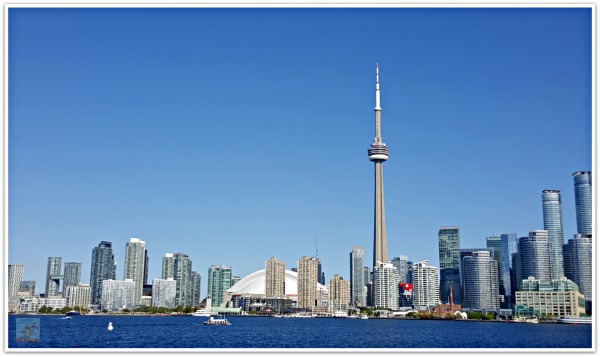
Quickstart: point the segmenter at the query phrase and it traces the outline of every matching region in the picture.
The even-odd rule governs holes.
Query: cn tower
[[[374,240],[373,263],[374,270],[378,262],[388,263],[384,202],[383,177],[383,170],[382,163],[388,159],[388,149],[385,143],[383,143],[381,136],[381,114],[380,99],[379,76],[379,67],[377,63],[376,70],[375,113],[375,136],[374,141],[370,146],[368,150],[369,160],[375,163],[375,190]]]

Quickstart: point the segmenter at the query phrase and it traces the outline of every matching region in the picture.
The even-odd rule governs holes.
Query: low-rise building
[[[556,318],[569,316],[572,317],[580,317],[580,315],[585,314],[585,300],[577,285],[572,281],[564,277],[548,282],[530,277],[522,281],[521,289],[515,292],[515,315],[520,316],[525,316],[552,317]]]

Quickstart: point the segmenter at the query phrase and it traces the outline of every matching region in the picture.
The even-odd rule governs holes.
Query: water
[[[359,348],[374,349],[378,348],[395,349],[422,348],[428,349],[449,348],[518,348],[547,349],[551,348],[592,349],[592,325],[506,323],[502,322],[480,322],[386,319],[289,318],[248,317],[237,316],[227,317],[232,326],[206,326],[201,323],[208,318],[187,316],[74,316],[69,321],[56,315],[22,316],[10,315],[9,319],[8,348],[136,348],[186,348],[229,349],[244,348],[259,349],[264,348],[293,349],[312,348]],[[16,318],[40,318],[40,342],[16,342]],[[114,325],[114,331],[107,331],[109,321]]]

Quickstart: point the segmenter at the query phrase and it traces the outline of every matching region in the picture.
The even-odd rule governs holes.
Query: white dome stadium
[[[240,280],[230,288],[227,291],[227,295],[261,296],[265,296],[266,287],[265,268],[248,275]],[[285,295],[296,297],[298,293],[297,288],[297,273],[289,270],[285,270]],[[318,290],[325,293],[328,293],[328,289],[324,286],[318,283],[317,284]]]

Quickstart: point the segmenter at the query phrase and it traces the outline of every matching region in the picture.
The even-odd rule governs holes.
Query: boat
[[[107,326],[108,331],[112,331],[113,329],[113,327],[112,322],[109,322],[108,327]]]
[[[214,314],[204,309],[199,309],[201,310],[197,310],[191,314],[191,316],[202,317],[208,317]]]
[[[80,315],[82,314],[78,311],[72,310],[66,313],[67,316],[75,316]]]
[[[211,316],[210,315],[209,320],[203,322],[204,325],[223,325],[221,326],[231,325],[231,323],[229,323],[227,319],[223,318],[215,318]]]
[[[361,314],[360,317],[360,319],[369,319],[368,315],[364,314]]]
[[[539,322],[537,317],[536,316],[532,316],[532,317],[525,318],[525,323],[532,323],[537,324]]]
[[[573,318],[569,316],[567,316],[563,318],[558,318],[557,321],[558,323],[573,324],[592,324],[592,318],[590,317],[585,317]]]

